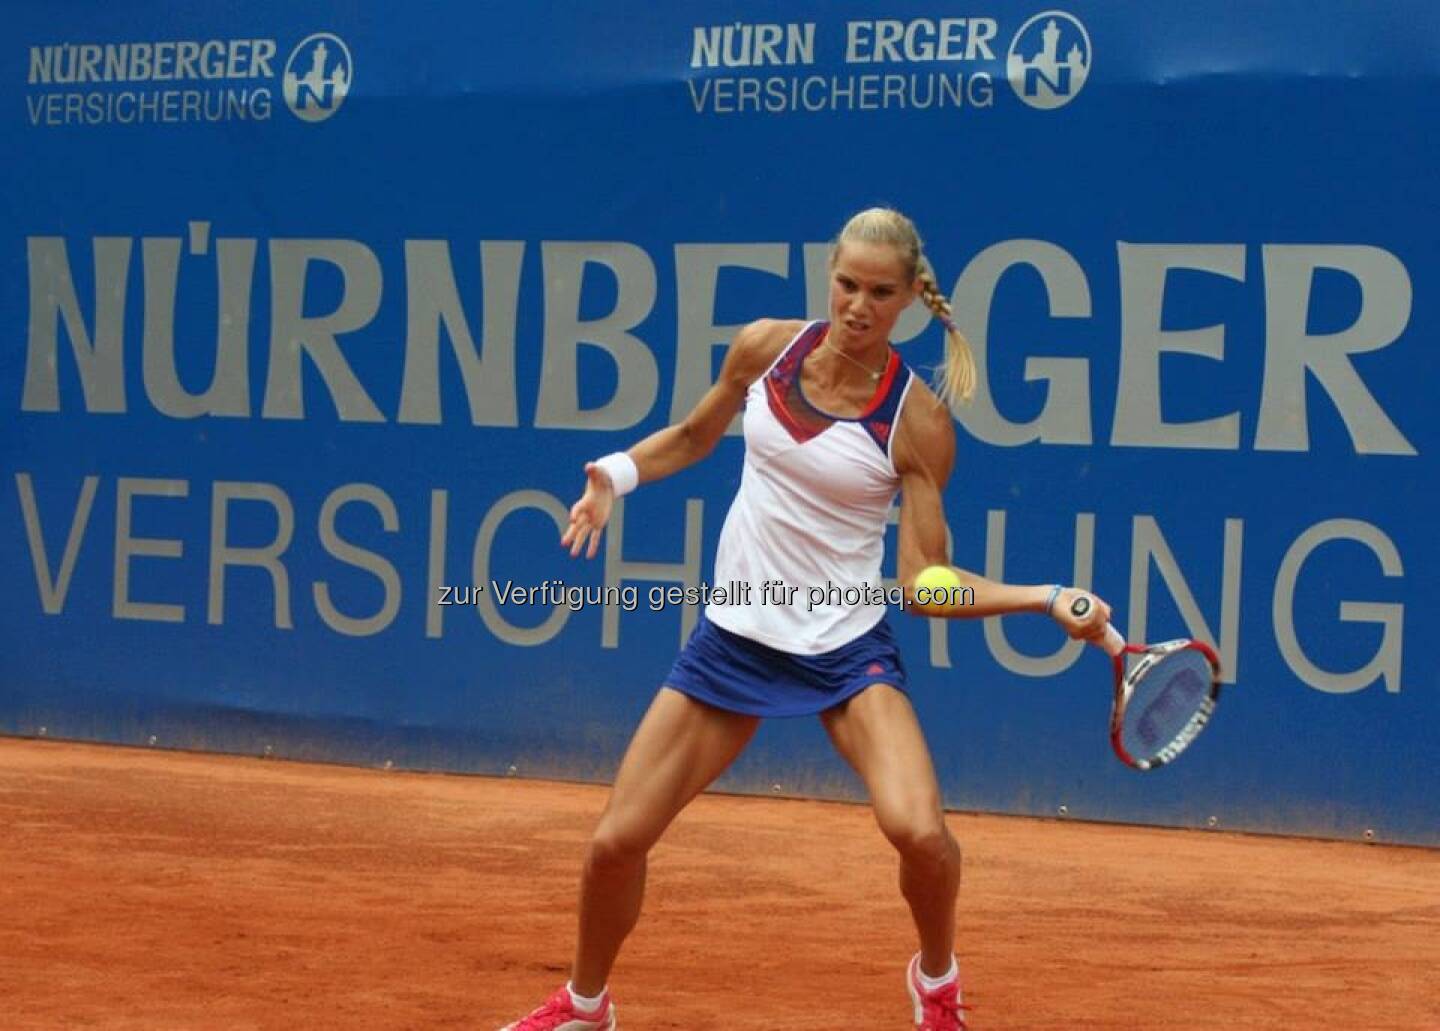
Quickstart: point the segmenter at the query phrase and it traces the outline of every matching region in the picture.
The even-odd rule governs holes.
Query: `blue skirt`
[[[907,676],[888,622],[884,620],[861,636],[833,650],[813,656],[783,652],[715,626],[701,613],[699,622],[663,683],[693,698],[731,712],[760,717],[788,717],[814,715],[839,704],[873,684],[884,683],[904,692]]]

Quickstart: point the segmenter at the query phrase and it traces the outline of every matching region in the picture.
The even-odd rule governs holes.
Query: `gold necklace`
[[[869,366],[849,355],[833,343],[827,335],[826,343],[832,351],[867,373],[873,382],[879,382],[884,372],[884,367],[878,371],[873,370]],[[888,368],[888,358],[886,364]]]

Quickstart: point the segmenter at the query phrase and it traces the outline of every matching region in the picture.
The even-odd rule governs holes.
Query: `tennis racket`
[[[1150,645],[1131,644],[1108,622],[1103,639],[1096,643],[1111,657],[1114,671],[1114,694],[1109,731],[1114,751],[1121,761],[1137,770],[1151,770],[1173,761],[1191,744],[1213,717],[1220,693],[1220,663],[1213,649],[1201,641],[1181,639]],[[1071,613],[1082,618],[1090,609],[1092,601],[1083,595],[1071,604]],[[1127,673],[1126,666],[1129,655],[1140,656]]]

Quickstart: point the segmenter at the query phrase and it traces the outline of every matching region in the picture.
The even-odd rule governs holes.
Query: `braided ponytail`
[[[926,305],[943,325],[945,333],[945,356],[935,375],[934,388],[939,398],[953,411],[972,397],[976,383],[976,369],[974,357],[968,341],[953,321],[950,302],[940,289],[928,260],[923,257],[916,276],[920,283],[920,296]]]
[[[954,412],[973,395],[977,378],[974,358],[968,342],[953,321],[949,300],[940,289],[932,268],[922,252],[922,241],[912,221],[902,213],[891,208],[877,207],[861,211],[850,219],[835,240],[831,252],[832,263],[840,245],[849,241],[891,245],[898,250],[910,279],[919,281],[921,298],[945,329],[945,357],[935,371],[933,386],[939,398]]]

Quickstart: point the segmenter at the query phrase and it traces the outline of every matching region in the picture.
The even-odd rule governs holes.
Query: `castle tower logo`
[[[1083,88],[1091,68],[1093,52],[1088,34],[1079,20],[1065,12],[1053,10],[1036,15],[1025,22],[1012,41],[1007,57],[1007,77],[1019,98],[1030,106],[1044,110],[1058,108],[1070,102]]]
[[[349,50],[340,38],[330,33],[316,33],[303,40],[292,52],[287,62],[283,77],[283,95],[289,110],[306,123],[323,121],[336,113],[348,94],[353,78],[353,64]]]

